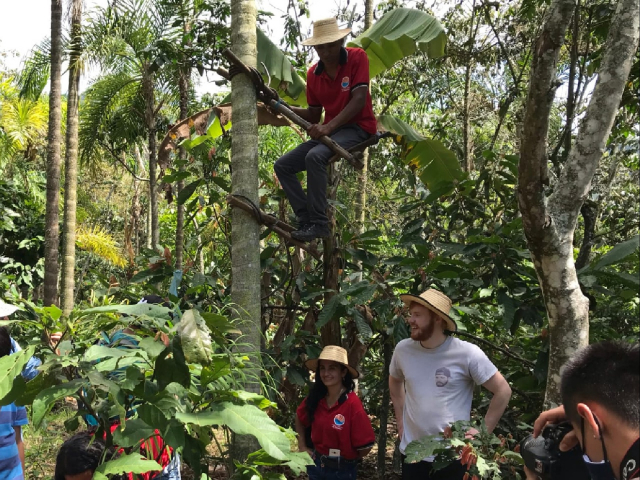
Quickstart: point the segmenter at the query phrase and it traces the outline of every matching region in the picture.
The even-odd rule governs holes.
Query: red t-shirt
[[[376,120],[373,112],[371,98],[369,91],[369,62],[366,53],[361,48],[342,48],[341,53],[340,64],[333,80],[326,72],[323,62],[319,61],[308,70],[306,91],[308,106],[313,107],[323,107],[325,111],[324,124],[328,123],[344,109],[351,99],[351,92],[357,88],[366,88],[367,92],[365,106],[361,111],[349,120],[347,124],[358,124],[362,129],[371,134],[375,134],[377,130]]]
[[[375,435],[370,421],[357,395],[353,392],[344,395],[333,407],[328,408],[325,398],[320,401],[314,415],[314,419],[311,428],[311,437],[316,451],[323,455],[329,455],[329,449],[339,449],[341,458],[350,459],[358,459],[358,450],[369,448],[375,443]],[[309,427],[309,422],[305,398],[296,411],[300,421],[305,427]]]

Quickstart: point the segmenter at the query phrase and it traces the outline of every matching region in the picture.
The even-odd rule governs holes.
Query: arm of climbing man
[[[322,136],[330,134],[340,127],[347,123],[365,107],[366,99],[368,88],[363,87],[355,89],[351,92],[351,98],[344,109],[329,122],[322,125],[316,123],[309,128],[308,133],[313,139],[317,139]]]

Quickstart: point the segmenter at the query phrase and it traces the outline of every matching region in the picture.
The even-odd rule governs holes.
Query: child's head
[[[108,460],[113,456],[113,452],[109,452],[105,455],[105,446],[104,442],[88,432],[83,432],[75,435],[64,442],[59,451],[56,460],[55,473],[54,480],[90,480],[103,459]],[[122,478],[118,476],[112,478]]]
[[[12,349],[11,343],[11,339],[8,330],[4,327],[0,327],[0,358],[6,356],[10,354]]]

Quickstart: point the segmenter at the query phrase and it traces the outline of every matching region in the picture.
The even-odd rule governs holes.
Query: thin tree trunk
[[[260,346],[260,317],[261,313],[260,280],[259,226],[252,215],[238,208],[233,208],[231,240],[232,248],[232,300],[237,307],[240,329],[243,333],[242,344],[238,349],[243,353],[249,356],[251,367],[245,371],[247,380],[244,388],[249,392],[260,392],[260,359],[258,355]],[[256,95],[254,87],[249,77],[245,75],[235,75],[231,81],[232,87],[231,99],[233,104],[232,121],[233,125],[232,146],[232,193],[244,195],[258,205],[258,129]],[[231,49],[244,64],[255,67],[257,55],[257,44],[256,30],[257,12],[255,0],[231,0]],[[248,436],[235,436],[234,441],[234,458],[239,460],[245,458],[248,453],[256,449],[255,438]]]
[[[557,0],[552,3],[536,46],[526,107],[521,148],[518,197],[525,232],[546,305],[550,329],[549,366],[545,399],[545,406],[560,403],[560,368],[577,350],[586,345],[589,337],[588,301],[581,292],[573,259],[573,238],[580,209],[589,191],[592,179],[605,147],[629,73],[639,38],[639,0],[620,0],[612,20],[596,85],[575,142],[553,194],[547,199],[543,189],[548,179],[546,144],[550,113],[556,86],[557,60],[576,0]]]
[[[476,18],[476,4],[474,0],[472,7],[471,17],[470,21],[467,60],[467,64],[465,72],[465,80],[463,104],[463,155],[464,171],[469,172],[474,170],[473,153],[473,140],[471,134],[470,109],[470,93],[471,73],[474,63],[472,59],[473,48],[475,41],[475,36],[474,21]]]
[[[59,249],[59,204],[61,148],[61,92],[62,20],[62,0],[51,0],[51,62],[47,159],[47,191],[45,227],[45,255],[44,306],[58,305],[58,283],[59,265],[58,261]]]
[[[358,235],[364,233],[365,229],[366,207],[366,191],[368,179],[368,170],[370,158],[369,150],[368,148],[363,151],[363,168],[358,172],[357,190],[354,208],[355,214],[356,232]],[[365,11],[364,28],[366,32],[373,24],[373,8],[374,10],[373,0],[365,0]],[[357,274],[357,281],[362,281],[362,270]],[[362,269],[362,262],[358,260],[357,264],[359,269]]]
[[[153,82],[153,75],[149,70],[150,65],[145,65],[142,78],[142,85],[145,102],[145,121],[148,131],[149,177],[149,186],[150,226],[151,248],[156,249],[160,242],[158,214],[157,181],[157,163],[156,140],[156,125],[154,109],[155,105],[155,94]]]
[[[183,266],[184,242],[184,217],[185,211],[184,204],[179,204],[177,208],[177,221],[175,247],[175,269],[182,270]],[[190,71],[182,69],[179,74],[180,108],[180,122],[188,117],[189,77]],[[180,173],[186,170],[184,164],[187,157],[187,153],[185,147],[180,147],[180,159],[182,163],[179,168]],[[178,196],[184,187],[184,180],[180,179],[177,184]]]
[[[74,0],[72,7],[71,34],[71,52],[69,62],[69,83],[67,105],[67,119],[65,165],[65,176],[63,237],[62,280],[61,300],[63,315],[67,316],[71,313],[74,303],[74,291],[76,220],[78,143],[78,115],[80,68],[79,62],[82,48],[81,37],[82,0]]]
[[[393,350],[390,336],[386,332],[382,332],[382,342],[384,365],[381,382],[383,390],[382,394],[382,398],[380,406],[380,428],[378,442],[377,465],[379,479],[384,480],[386,471],[386,458],[387,436],[388,419],[391,404],[390,399],[389,383],[388,379],[389,375],[389,371]]]

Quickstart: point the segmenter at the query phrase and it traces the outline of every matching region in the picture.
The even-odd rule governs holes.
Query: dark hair
[[[307,413],[310,424],[313,421],[315,412],[320,401],[327,395],[328,391],[327,387],[325,386],[320,377],[320,367],[319,364],[315,374],[315,381],[311,388],[308,396],[306,400]],[[355,384],[351,372],[345,367],[341,365],[346,371],[346,376],[342,379],[342,383],[348,393],[352,392],[355,388]]]
[[[608,410],[630,427],[636,429],[640,427],[640,405],[638,401],[640,394],[640,345],[617,341],[608,341],[590,345],[581,350],[565,365],[561,381],[561,395],[567,418],[573,422],[578,423],[580,419],[577,409],[577,404],[589,401],[596,402]]]
[[[81,432],[71,437],[64,442],[57,455],[55,469],[54,480],[65,480],[65,475],[78,475],[88,470],[94,473],[103,459],[107,461],[114,457],[116,450],[112,447],[105,452],[106,447],[103,440],[95,437],[91,432]],[[122,479],[127,477],[118,475],[110,477],[113,479]]]
[[[8,330],[4,327],[0,327],[0,358],[6,356],[10,354],[12,349],[11,340]]]

